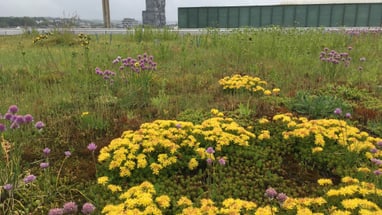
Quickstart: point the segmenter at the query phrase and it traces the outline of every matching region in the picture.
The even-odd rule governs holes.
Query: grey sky
[[[0,16],[45,16],[69,18],[77,15],[82,19],[102,19],[102,0],[0,0]],[[177,7],[215,6],[253,5],[293,4],[298,3],[326,3],[363,2],[382,2],[382,0],[166,0],[166,17],[168,21],[177,21]],[[142,20],[142,12],[145,8],[145,0],[110,0],[111,20],[121,20],[127,17]]]
[[[39,16],[45,16],[69,18],[77,15],[82,19],[102,19],[102,0],[0,0],[0,16],[28,16],[32,17]],[[242,5],[273,4],[277,3],[281,0],[166,0],[166,17],[168,21],[177,21],[177,7],[206,6],[223,6]],[[142,10],[145,10],[145,0],[110,0],[111,20],[120,20],[127,17],[134,18],[138,20],[142,20]]]

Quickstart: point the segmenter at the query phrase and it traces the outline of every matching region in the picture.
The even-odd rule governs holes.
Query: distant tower
[[[110,16],[109,0],[102,0],[103,17],[104,22],[104,26],[105,28],[109,28],[111,27]]]
[[[146,10],[142,12],[143,24],[145,25],[149,25],[157,27],[161,27],[166,25],[165,8],[165,0],[146,0]]]

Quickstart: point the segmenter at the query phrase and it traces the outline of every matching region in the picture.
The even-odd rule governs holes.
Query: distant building
[[[136,20],[132,18],[125,18],[122,20],[122,24],[123,28],[131,28],[136,26],[139,25],[139,22]]]
[[[165,8],[165,0],[146,0],[146,10],[142,12],[142,17],[144,26],[145,25],[150,25],[156,27],[161,27],[166,25]]]

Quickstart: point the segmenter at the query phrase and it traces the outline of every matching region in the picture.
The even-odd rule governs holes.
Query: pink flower
[[[89,151],[95,151],[97,147],[97,145],[96,144],[92,142],[93,143],[90,143],[87,147]]]

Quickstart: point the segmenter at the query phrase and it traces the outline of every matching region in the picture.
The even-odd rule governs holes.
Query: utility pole
[[[110,15],[109,0],[102,0],[103,17],[104,23],[104,27],[107,28],[111,28]]]

